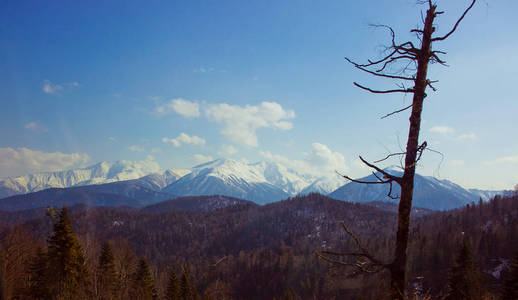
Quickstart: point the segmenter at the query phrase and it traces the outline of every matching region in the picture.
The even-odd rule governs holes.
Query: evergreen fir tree
[[[0,300],[7,300],[7,288],[5,272],[4,261],[4,256],[2,252],[0,252]]]
[[[48,240],[48,249],[47,253],[48,263],[47,274],[49,293],[50,299],[63,299],[72,300],[85,298],[88,291],[88,272],[86,267],[84,254],[76,236],[73,232],[69,215],[67,208],[64,206],[60,212],[58,221],[54,225],[52,236]]]
[[[178,279],[174,270],[171,270],[169,276],[167,288],[166,293],[166,299],[169,300],[177,300],[179,299],[179,295],[180,287]]]
[[[117,273],[115,265],[114,258],[111,248],[110,244],[107,242],[102,245],[101,254],[99,258],[99,263],[97,273],[98,299],[113,299],[115,298],[117,282]]]
[[[180,282],[179,297],[180,295],[179,299],[184,300],[192,300],[194,299],[194,295],[192,289],[189,279],[188,271],[184,268],[182,276]]]
[[[135,295],[135,299],[144,300],[149,300],[156,299],[156,292],[153,279],[150,271],[149,266],[145,257],[142,257],[139,262],[139,264],[135,276],[134,281],[134,285],[133,287]]]
[[[29,294],[32,299],[48,299],[49,297],[47,288],[47,255],[41,247],[38,247],[36,251],[36,255],[31,261],[29,265],[29,275],[30,273],[29,282]]]
[[[484,291],[481,280],[481,274],[472,254],[469,246],[469,242],[465,240],[460,251],[459,255],[456,260],[454,267],[451,269],[448,286],[448,294],[445,300],[460,300],[469,299],[474,300],[483,299]]]
[[[510,269],[509,273],[507,273],[505,278],[503,287],[502,300],[513,300],[518,299],[518,253],[517,255],[513,260]]]

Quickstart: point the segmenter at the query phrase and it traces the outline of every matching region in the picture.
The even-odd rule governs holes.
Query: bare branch
[[[406,59],[415,60],[415,57],[407,55],[401,55],[399,56],[390,58],[390,59],[385,62],[381,68],[375,71],[377,73],[382,72],[386,67],[388,65],[398,60],[402,59]],[[411,78],[405,77],[407,81],[408,80],[415,80],[415,78]],[[401,78],[400,78],[398,79],[403,79]]]
[[[432,52],[430,55],[430,56],[432,63],[435,62],[437,62],[445,66],[447,66],[446,61],[443,60],[438,57],[436,53]]]
[[[413,93],[414,91],[415,90],[410,88],[408,89],[402,89],[384,90],[374,90],[367,87],[361,85],[355,82],[353,82],[354,85],[360,88],[370,92],[373,93],[385,94],[388,93],[399,93],[397,92],[404,93]]]
[[[404,111],[412,107],[412,104],[408,105],[408,106],[398,110],[394,111],[383,116],[380,118],[382,119],[386,118],[390,116]],[[374,162],[376,163],[379,161]]]
[[[426,82],[429,87],[434,91],[438,91],[437,90],[432,84],[433,83],[439,82],[437,80],[433,81],[427,80]]]
[[[432,38],[432,42],[445,40],[446,39],[452,34],[454,33],[460,23],[468,12],[474,5],[476,1],[477,0],[473,0],[470,6],[468,7],[457,21],[451,31],[446,34],[445,36],[434,38]]]
[[[394,200],[401,198],[398,196],[392,196],[392,188],[393,190],[392,180],[389,184],[389,190],[387,194],[388,197]]]
[[[370,254],[362,245],[358,237],[348,229],[344,222],[341,222],[342,227],[347,234],[351,237],[358,248],[359,252],[338,252],[326,250],[314,253],[320,258],[335,265],[355,268],[355,270],[347,276],[352,277],[362,273],[376,273],[381,271],[388,267],[389,265],[382,262]],[[334,257],[349,257],[354,258],[354,262],[351,262],[337,259]]]
[[[215,267],[222,262],[228,258],[228,256],[225,256],[221,258],[213,264],[210,265],[210,267]]]
[[[384,266],[378,265],[374,264],[374,265],[370,267],[378,267],[375,269],[370,269],[366,268],[371,266],[364,266],[368,263],[362,262],[350,263],[343,261],[334,259],[323,255],[317,252],[315,254],[320,258],[331,263],[343,266],[346,266],[358,268],[357,272],[354,272],[348,275],[348,277],[353,277],[361,273],[376,273],[381,271],[386,267]]]
[[[414,78],[392,75],[380,73],[384,68],[384,65],[381,70],[377,71],[372,71],[365,68],[365,66],[373,65],[374,64],[370,63],[366,65],[360,65],[346,57],[344,57],[348,62],[352,64],[357,68],[363,71],[376,76],[389,78],[394,79],[409,80],[413,82]]]
[[[348,180],[352,182],[364,184],[385,184],[389,182],[388,180],[386,181],[382,181],[372,182],[357,180],[349,177],[349,176],[341,174],[337,172],[336,173],[341,176],[347,180]]]
[[[365,160],[360,156],[359,155],[360,160],[365,164],[371,168],[375,169],[375,170],[384,175],[384,177],[389,179],[395,181],[400,184],[402,179],[401,177],[395,176],[388,173],[376,166],[372,164],[371,164]]]
[[[386,160],[391,157],[399,155],[404,155],[407,153],[405,152],[400,152],[398,153],[394,153],[388,154],[385,158],[375,161],[374,162],[374,163],[378,163],[382,161]]]

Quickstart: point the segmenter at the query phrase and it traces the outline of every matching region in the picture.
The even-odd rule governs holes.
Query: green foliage
[[[59,219],[54,225],[52,236],[48,240],[48,251],[47,286],[49,293],[51,299],[66,299],[70,300],[77,299],[84,299],[88,292],[88,273],[82,248],[76,236],[73,232],[69,215],[67,208],[63,207],[59,215]]]
[[[503,291],[502,296],[502,300],[511,300],[518,299],[518,253],[515,258],[513,260],[510,269],[510,271],[506,276],[504,280]]]
[[[107,242],[102,246],[97,273],[97,284],[99,299],[113,299],[115,298],[117,283],[117,273],[115,265],[114,257],[112,252],[110,244]]]
[[[483,299],[485,293],[481,280],[481,274],[472,254],[468,241],[464,240],[462,247],[454,265],[450,272],[448,287],[448,294],[446,298],[448,300],[459,300],[470,299],[472,300]]]
[[[133,287],[134,295],[135,299],[142,300],[151,300],[157,297],[154,283],[149,267],[148,263],[145,257],[142,257],[139,262],[139,263],[134,279]]]

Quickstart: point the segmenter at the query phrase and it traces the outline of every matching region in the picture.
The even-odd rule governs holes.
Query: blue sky
[[[163,168],[189,168],[210,158],[224,157],[254,161],[269,159],[287,164],[321,166],[321,173],[339,170],[358,177],[369,173],[357,161],[358,154],[375,161],[405,144],[408,124],[408,112],[381,120],[381,116],[410,102],[410,97],[371,95],[354,87],[351,81],[358,81],[376,88],[393,88],[394,82],[372,78],[345,63],[343,57],[347,56],[360,61],[379,56],[388,38],[387,32],[368,26],[373,23],[392,25],[402,41],[412,37],[408,31],[420,23],[419,11],[424,8],[409,0],[374,1],[61,1],[1,1],[0,6],[0,103],[0,177],[89,165],[104,160],[144,160],[157,162]],[[518,20],[514,17],[518,3],[512,0],[488,1],[479,1],[454,35],[436,47],[449,53],[444,57],[450,66],[430,65],[429,78],[440,80],[435,93],[430,91],[424,107],[421,139],[443,155],[427,152],[417,172],[451,180],[464,186],[491,189],[512,188],[518,181],[518,142],[516,138],[518,98],[512,91],[518,77]],[[464,0],[438,1],[439,8],[447,12],[437,20],[438,33],[446,33],[469,2]]]

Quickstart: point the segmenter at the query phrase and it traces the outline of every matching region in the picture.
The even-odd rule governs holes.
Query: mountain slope
[[[231,206],[241,205],[250,206],[257,206],[252,202],[236,198],[218,195],[213,195],[211,196],[193,196],[181,197],[160,202],[156,204],[144,207],[141,211],[147,213],[156,213],[170,211],[183,211],[206,212]]]
[[[167,170],[163,173],[158,173],[160,169],[159,165],[153,161],[141,161],[137,162],[129,161],[118,161],[114,162],[101,162],[85,168],[68,170],[57,172],[46,172],[6,178],[0,181],[0,198],[26,193],[35,192],[49,188],[65,188],[69,187],[108,183],[142,178],[142,184],[157,191],[184,175],[185,171],[171,169]],[[146,178],[146,176],[155,173],[155,174]]]
[[[447,210],[463,206],[474,201],[478,201],[478,197],[469,191],[450,181],[446,180],[440,180],[433,177],[416,174],[414,181],[414,192],[413,205],[419,207],[435,210]],[[386,196],[389,191],[389,185],[385,184],[368,185],[351,182],[329,194],[330,198],[351,202],[359,202],[361,203],[374,201],[378,201],[399,202]],[[359,180],[373,182],[378,181],[374,175],[369,175]],[[394,183],[392,195],[400,195],[400,186]],[[399,170],[390,169],[390,173],[399,176],[403,175]]]
[[[181,196],[222,195],[239,198],[252,201],[259,204],[263,204],[277,201],[289,197],[289,193],[269,182],[265,177],[263,168],[232,160],[221,159],[199,165],[193,168],[191,173],[181,178],[167,187],[162,191]]]
[[[173,198],[174,195],[161,192],[145,187],[140,180],[129,180],[104,184],[65,188],[51,188],[36,192],[25,194],[12,196],[0,199],[0,210],[12,211],[17,210],[21,210],[52,206],[60,207],[64,205],[70,206],[78,204],[82,204],[92,206],[108,206],[115,207],[120,206],[141,207],[159,202],[164,200]]]
[[[345,183],[345,179],[337,175],[336,176],[322,177],[318,178],[309,185],[302,189],[298,194],[305,195],[311,193],[318,193],[326,195],[334,191]]]

